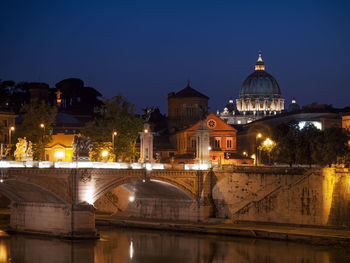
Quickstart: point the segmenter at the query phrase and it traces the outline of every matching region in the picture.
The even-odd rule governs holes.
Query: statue
[[[82,137],[74,136],[73,147],[73,160],[76,161],[90,161],[90,152],[92,147],[92,143],[89,137],[85,138],[86,137]]]
[[[18,143],[16,143],[16,149],[14,153],[15,159],[17,161],[32,161],[33,159],[32,141],[27,142],[26,137],[23,138],[18,138]]]
[[[144,123],[148,123],[150,119],[152,114],[155,110],[154,108],[145,108],[147,109],[143,109],[145,113],[144,122]]]

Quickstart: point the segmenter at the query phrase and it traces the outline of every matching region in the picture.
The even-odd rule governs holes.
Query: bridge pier
[[[99,238],[95,227],[95,212],[93,206],[86,203],[77,205],[50,203],[19,203],[13,202],[11,205],[11,214],[9,230],[11,232],[17,232],[53,236],[75,239],[94,238]]]

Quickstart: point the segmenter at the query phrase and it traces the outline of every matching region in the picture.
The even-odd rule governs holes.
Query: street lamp
[[[274,145],[274,143],[270,138],[266,138],[264,142],[263,143],[264,148],[266,149],[268,153],[269,163],[270,165],[270,154],[272,149]]]
[[[115,136],[117,136],[117,132],[115,131],[113,131],[112,136],[112,143],[113,155],[115,155]],[[114,157],[113,158],[114,160]]]
[[[13,127],[12,125],[9,129],[9,145],[11,145],[11,137],[12,133],[15,129],[14,125]]]
[[[255,166],[257,166],[259,161],[260,161],[260,158],[258,158],[258,141],[261,137],[262,139],[262,134],[260,133],[259,132],[256,136],[255,146],[256,146],[255,156],[256,156],[255,162]]]
[[[45,150],[44,140],[45,134],[45,127],[44,123],[42,123],[40,124],[40,128],[44,129],[43,130],[42,143],[43,144],[42,147],[43,148],[42,151],[42,157],[44,160]]]

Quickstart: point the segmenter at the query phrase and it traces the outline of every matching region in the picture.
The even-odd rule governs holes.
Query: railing
[[[159,163],[133,163],[111,162],[80,162],[82,161],[74,162],[62,162],[40,161],[23,161],[25,162],[17,161],[0,161],[0,168],[84,168],[107,169],[138,169],[155,170],[170,169],[193,170],[206,170],[212,167],[208,164],[195,164],[175,165]]]

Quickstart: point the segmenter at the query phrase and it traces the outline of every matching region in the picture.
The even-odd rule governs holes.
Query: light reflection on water
[[[71,241],[36,237],[24,235],[0,236],[0,262],[39,263],[43,262],[48,263],[52,262],[59,263],[63,262],[78,263],[115,263],[138,262],[155,263],[162,262],[171,263],[175,262],[222,263],[230,262],[241,263],[273,263],[282,262],[287,263],[298,262],[317,263],[350,262],[350,248],[338,247],[324,247],[288,242],[231,237],[182,234],[171,232],[162,232],[158,231],[109,229],[104,228],[101,232],[101,239],[96,241]]]

